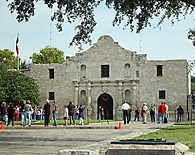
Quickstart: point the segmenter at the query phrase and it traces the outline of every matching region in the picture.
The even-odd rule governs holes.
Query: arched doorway
[[[101,94],[98,99],[97,116],[98,116],[97,118],[99,119],[99,116],[101,108],[104,108],[104,114],[105,112],[104,119],[111,119],[112,121],[113,117],[113,99],[109,94],[105,93],[103,94]]]

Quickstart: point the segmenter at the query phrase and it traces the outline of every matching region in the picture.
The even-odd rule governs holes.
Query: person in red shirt
[[[164,117],[166,113],[166,106],[163,104],[165,103],[161,103],[158,109],[158,123],[160,123],[160,118],[162,121],[163,124],[164,122]]]
[[[19,111],[18,106],[14,107],[15,112],[14,113],[14,121],[18,121]]]

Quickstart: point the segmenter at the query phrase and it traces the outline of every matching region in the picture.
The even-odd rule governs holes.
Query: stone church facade
[[[99,108],[102,107],[105,109],[105,119],[111,119],[115,120],[122,119],[121,105],[124,100],[128,100],[132,108],[138,106],[140,109],[145,101],[149,107],[153,103],[158,107],[161,102],[165,102],[169,107],[170,115],[173,114],[178,105],[182,105],[185,111],[191,109],[191,104],[189,104],[188,100],[190,93],[190,74],[187,60],[147,60],[147,54],[139,54],[136,52],[127,50],[122,47],[109,36],[100,36],[97,42],[90,48],[82,53],[78,53],[74,56],[66,57],[66,63],[62,64],[34,64],[30,66],[30,70],[24,74],[26,74],[34,78],[35,78],[40,88],[41,98],[41,106],[43,106],[46,98],[50,99],[52,104],[55,99],[60,107],[59,115],[62,119],[63,113],[63,105],[68,104],[70,100],[76,105],[82,104],[87,112],[88,119],[98,119]],[[169,118],[174,120],[174,114]]]

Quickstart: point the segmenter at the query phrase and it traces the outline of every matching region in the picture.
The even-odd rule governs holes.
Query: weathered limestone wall
[[[37,82],[40,88],[41,98],[41,105],[42,107],[45,103],[45,101],[49,96],[49,92],[55,92],[55,99],[60,106],[60,113],[59,113],[62,117],[63,113],[63,105],[68,104],[69,101],[73,101],[74,88],[70,79],[71,78],[69,74],[67,74],[66,68],[66,64],[40,64],[38,65],[31,65],[30,70],[30,76],[31,76],[36,79]],[[54,69],[54,79],[49,79],[49,69]],[[53,100],[49,103],[53,104]]]
[[[186,60],[164,60],[166,61],[159,60],[161,61],[153,60],[154,61],[148,60],[142,67],[142,69],[140,75],[140,101],[148,103],[150,105],[151,103],[155,103],[157,107],[159,106],[161,102],[166,102],[169,107],[169,111],[173,111],[180,105],[182,105],[185,111],[187,110],[187,101],[189,93],[188,80],[188,64]],[[157,76],[157,65],[162,65],[163,67],[162,66],[163,75],[161,76]],[[165,90],[166,94],[165,99],[159,99],[159,90]]]
[[[151,103],[155,103],[157,107],[162,102],[166,102],[168,105],[170,110],[174,111],[179,104],[183,105],[185,111],[187,108],[187,97],[189,94],[189,88],[188,65],[186,60],[147,60],[147,54],[137,54],[136,52],[127,50],[122,47],[109,36],[101,36],[93,46],[84,52],[75,54],[77,55],[68,58],[67,56],[66,63],[62,64],[46,64],[30,65],[30,71],[25,73],[36,79],[39,85],[41,94],[41,105],[43,106],[45,102],[45,99],[49,97],[49,92],[55,92],[55,99],[60,107],[60,116],[62,119],[63,113],[63,105],[72,100],[75,105],[82,104],[89,110],[89,117],[93,119],[97,119],[98,98],[105,93],[111,96],[113,100],[113,119],[122,119],[121,105],[125,98],[127,99],[133,107],[137,106],[141,107],[144,101],[150,106]],[[103,78],[101,76],[101,65],[109,65],[109,77]],[[157,72],[156,65],[163,65],[163,76],[157,76]],[[166,99],[159,99],[159,90],[166,90]],[[54,79],[49,79],[49,69],[54,69]]]

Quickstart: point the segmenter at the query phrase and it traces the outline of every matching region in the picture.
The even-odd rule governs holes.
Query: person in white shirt
[[[68,109],[66,105],[64,105],[64,119],[63,117],[64,121],[65,125],[64,123],[65,127],[67,125],[67,121],[69,117],[68,113]]]
[[[127,124],[125,123],[129,124],[129,111],[130,107],[126,100],[125,100],[123,104],[122,104],[123,118],[124,124]]]
[[[143,106],[143,116],[144,120],[143,118],[143,124],[147,124],[147,115],[149,110],[146,103],[144,103]]]

